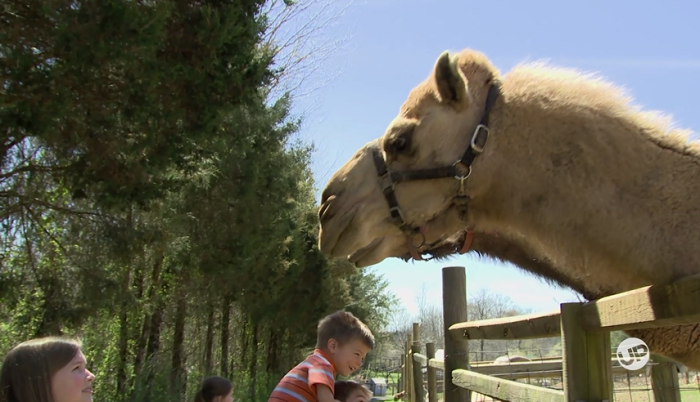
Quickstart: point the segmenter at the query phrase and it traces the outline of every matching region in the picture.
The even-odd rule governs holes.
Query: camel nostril
[[[330,186],[329,186],[325,188],[322,194],[321,201],[322,206],[324,204],[328,201],[329,198],[333,196],[333,194],[330,188]]]
[[[329,210],[333,200],[337,197],[334,196],[330,196],[327,200],[325,200],[321,206],[320,206],[318,215],[319,217],[320,222],[323,223],[324,221],[329,219],[329,218],[333,215],[328,213],[328,209]]]
[[[319,221],[323,222],[323,217],[325,212],[328,208],[328,205],[329,204],[325,203],[321,205],[318,212]]]

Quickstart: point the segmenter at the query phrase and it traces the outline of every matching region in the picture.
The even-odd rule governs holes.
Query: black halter
[[[377,173],[380,177],[382,192],[388,204],[391,220],[407,235],[407,245],[416,249],[425,245],[425,236],[421,227],[408,225],[394,193],[395,185],[400,182],[447,178],[451,177],[460,181],[460,189],[456,197],[457,202],[463,203],[467,198],[465,186],[465,182],[471,173],[471,166],[476,156],[482,153],[490,132],[488,125],[489,115],[500,93],[500,82],[494,81],[489,88],[484,112],[480,121],[473,132],[470,144],[461,158],[452,165],[428,169],[397,171],[389,171],[382,155],[378,142],[372,147],[372,154]],[[416,235],[420,235],[422,239],[417,245],[412,241]],[[416,257],[415,250],[411,250],[412,256]]]

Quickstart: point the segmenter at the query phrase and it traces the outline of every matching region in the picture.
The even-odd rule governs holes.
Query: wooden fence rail
[[[435,359],[435,344],[425,344],[425,354],[421,353],[418,323],[414,323],[412,333],[406,345],[399,388],[405,392],[404,402],[436,402],[438,389],[437,372],[444,371],[444,402],[471,402],[471,391],[502,401],[587,402],[613,401],[613,375],[629,372],[611,354],[610,331],[649,328],[681,324],[700,323],[700,275],[692,276],[666,286],[650,286],[583,303],[561,303],[560,310],[512,317],[467,322],[466,276],[464,267],[445,267],[442,272],[445,339],[444,359]],[[506,340],[538,338],[561,337],[562,357],[498,365],[482,362],[469,365],[467,341],[477,339]],[[680,402],[680,392],[675,364],[658,356],[653,359],[661,364],[652,365],[652,384],[654,397],[657,402]],[[516,381],[525,378],[557,377],[561,375],[563,382],[563,390],[551,389]],[[423,377],[422,367],[427,367],[427,378]],[[670,381],[677,386],[659,386]]]

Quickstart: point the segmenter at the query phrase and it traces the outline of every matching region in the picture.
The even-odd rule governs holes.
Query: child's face
[[[360,340],[354,339],[347,343],[341,346],[335,339],[330,339],[328,343],[328,349],[333,359],[336,368],[339,374],[343,376],[347,376],[361,367],[363,360],[371,349]]]
[[[369,398],[365,395],[367,394],[361,390],[356,390],[352,392],[344,402],[369,402]]]

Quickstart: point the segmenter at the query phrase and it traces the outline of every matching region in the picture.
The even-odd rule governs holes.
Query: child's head
[[[334,398],[341,402],[369,402],[372,396],[372,392],[368,389],[355,381],[336,381],[334,387],[335,391]]]
[[[233,402],[233,387],[231,382],[224,378],[216,376],[212,376],[204,378],[199,389],[195,395],[194,402]]]
[[[5,357],[0,372],[0,402],[27,401],[84,402],[92,402],[92,391],[91,384],[95,377],[86,367],[86,361],[78,341],[57,337],[49,337],[25,341],[14,347]]]
[[[366,355],[374,346],[374,338],[369,328],[351,313],[344,311],[339,311],[329,315],[321,320],[318,325],[317,334],[317,341],[316,348],[326,351],[332,356],[333,362],[339,374],[346,376],[359,369]]]

